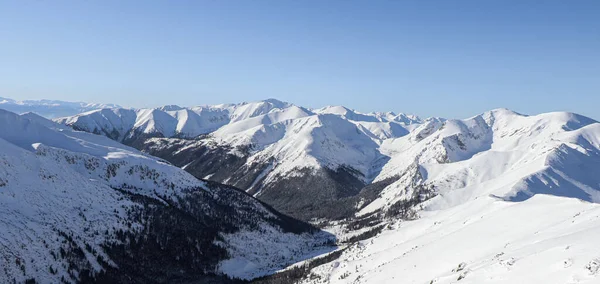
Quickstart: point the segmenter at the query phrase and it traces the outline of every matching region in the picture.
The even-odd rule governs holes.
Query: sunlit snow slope
[[[310,226],[282,215],[242,192],[224,185],[200,181],[184,171],[165,162],[102,136],[71,130],[33,114],[19,115],[0,109],[0,283],[10,283],[33,279],[40,283],[103,281],[110,283],[147,283],[177,281],[206,281],[226,276],[250,278],[270,273],[290,263],[311,256],[330,236],[317,232]]]
[[[419,202],[412,208],[418,216],[413,221],[402,221],[393,218],[385,220],[387,229],[373,238],[351,245],[337,261],[320,266],[312,271],[316,276],[305,283],[600,283],[600,248],[598,244],[600,227],[600,124],[588,118],[569,113],[549,113],[527,117],[501,108],[465,120],[447,121],[425,135],[418,128],[409,135],[386,143],[385,148],[392,157],[376,180],[381,180],[391,176],[401,176],[398,180],[382,190],[381,196],[361,210],[360,214],[365,214],[420,198],[413,193],[425,187],[436,196]],[[402,173],[415,172],[407,178]]]

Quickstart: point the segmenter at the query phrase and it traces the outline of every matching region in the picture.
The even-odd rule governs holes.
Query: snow
[[[378,113],[364,114],[341,107],[331,107],[314,111],[277,100],[271,99],[257,102],[184,108],[177,106],[166,106],[154,109],[126,110],[115,109],[94,111],[71,117],[56,119],[56,122],[90,132],[107,134],[119,141],[129,138],[138,133],[142,133],[160,137],[178,137],[191,138],[210,133],[210,139],[219,145],[238,146],[250,146],[253,152],[247,163],[267,162],[275,158],[274,166],[264,173],[266,182],[278,175],[293,176],[297,170],[303,168],[316,169],[324,167],[335,169],[341,166],[349,167],[360,173],[358,178],[368,181],[372,180],[381,169],[381,161],[384,156],[379,151],[380,144],[387,139],[404,136],[422,120],[418,117],[409,115],[389,113]],[[114,119],[115,115],[121,119]],[[116,137],[111,133],[117,133]]]
[[[385,141],[382,145],[383,152],[391,157],[374,181],[381,180],[398,175],[416,164],[426,179],[418,183],[434,186],[438,193],[446,197],[435,205],[441,208],[450,207],[468,201],[481,192],[491,193],[498,188],[503,188],[503,192],[494,192],[498,197],[510,200],[524,200],[536,194],[541,193],[580,198],[589,201],[597,201],[600,182],[591,171],[600,164],[597,143],[600,124],[590,119],[568,113],[551,113],[532,116],[525,116],[500,108],[466,120],[449,120],[421,139],[414,139],[414,132],[402,138]],[[406,197],[399,191],[411,187],[412,179],[406,178],[397,181],[384,190],[379,198],[362,210],[359,214],[366,214]],[[418,128],[414,131],[421,133],[423,131]]]
[[[94,236],[91,232],[97,230],[111,232],[122,227],[121,223],[124,213],[122,209],[131,205],[114,190],[104,183],[91,180],[89,176],[81,174],[66,162],[44,154],[54,151],[51,147],[28,143],[42,140],[49,144],[57,144],[66,140],[61,134],[51,135],[52,131],[6,111],[0,111],[0,213],[3,217],[0,221],[0,255],[5,263],[0,274],[0,282],[7,282],[14,278],[19,282],[24,282],[25,278],[15,260],[22,264],[30,277],[35,277],[42,283],[59,282],[62,276],[68,279],[65,262],[51,257],[50,251],[57,252],[61,245],[57,240],[57,232],[71,232],[80,237],[76,241],[81,247],[85,241],[100,252],[99,245],[103,242],[104,235]],[[49,273],[49,266],[57,270],[56,274]],[[68,143],[68,147],[76,148],[76,142]],[[95,258],[90,258],[90,262],[98,267]]]
[[[21,113],[32,112],[48,118],[55,118],[65,116],[70,116],[87,111],[106,108],[119,108],[120,106],[112,104],[102,104],[78,102],[69,102],[54,100],[33,100],[17,101],[12,99],[0,97],[0,109],[8,110],[12,112]]]
[[[282,265],[288,266],[298,262],[299,259],[308,259],[335,250],[335,247],[322,245],[328,241],[331,235],[327,234],[321,234],[315,238],[315,236],[304,234],[300,236],[303,240],[299,241],[299,236],[292,234],[282,234],[271,227],[263,226],[260,230],[239,232],[235,234],[227,235],[223,235],[224,240],[232,247],[228,251],[231,256],[230,259],[223,261],[219,264],[218,270],[228,275],[243,279],[251,279],[275,273],[277,271],[281,270]],[[265,258],[265,251],[269,251],[274,252],[273,247],[277,248],[277,257]]]
[[[170,137],[177,135],[192,137],[211,131],[208,140],[220,145],[230,146],[237,155],[237,146],[252,146],[246,164],[264,163],[273,165],[260,175],[263,183],[285,176],[295,176],[301,169],[338,168],[343,167],[352,169],[357,177],[367,183],[392,178],[415,166],[428,177],[420,183],[435,186],[440,194],[448,194],[447,206],[459,205],[481,187],[492,188],[495,182],[511,189],[498,196],[509,199],[523,199],[538,193],[547,192],[548,182],[554,183],[554,194],[566,196],[573,195],[586,200],[597,201],[595,180],[583,183],[579,180],[589,174],[585,171],[566,173],[559,165],[596,163],[596,159],[587,148],[597,149],[598,142],[595,134],[596,122],[588,118],[570,113],[559,112],[528,116],[505,109],[497,109],[463,120],[446,120],[438,118],[421,119],[415,116],[391,113],[378,113],[364,114],[338,105],[310,111],[304,108],[274,100],[249,103],[197,107],[189,109],[173,106],[120,113],[114,110],[94,111],[56,121],[92,132],[102,129],[106,132],[116,131],[123,134],[127,132],[155,133],[159,136]],[[413,180],[408,176],[385,188],[379,199],[368,205],[360,214],[366,214],[406,197],[412,190],[404,190]],[[110,114],[116,114],[126,123],[116,123]],[[207,119],[216,123],[205,126]],[[125,125],[133,125],[129,130]]]
[[[350,246],[337,261],[317,267],[311,272],[320,276],[323,283],[600,283],[600,253],[596,240],[600,233],[600,144],[600,122],[572,113],[558,112],[527,116],[505,109],[495,109],[467,119],[449,120],[438,118],[421,119],[414,116],[391,113],[362,113],[339,106],[310,110],[278,101],[267,100],[261,102],[200,107],[136,110],[135,126],[146,131],[157,131],[166,136],[181,133],[191,136],[210,133],[207,139],[217,145],[252,146],[246,163],[269,163],[250,187],[258,187],[258,178],[265,184],[277,177],[298,175],[301,169],[351,167],[365,183],[396,179],[377,198],[358,212],[358,216],[385,210],[397,202],[410,198],[419,187],[430,188],[436,196],[417,206],[419,219],[411,221],[386,219],[388,229],[374,237]],[[256,270],[254,265],[263,262],[251,250],[240,245],[230,251],[234,257],[222,263],[219,269],[231,275],[250,278],[275,270]],[[93,116],[90,113],[57,121],[79,127],[97,127],[83,118]],[[258,238],[253,231],[231,238],[230,243]],[[306,253],[291,246],[281,253],[295,255]],[[30,140],[15,140],[17,144],[26,148]],[[266,244],[259,240],[255,247],[264,248]],[[31,127],[24,130],[35,134],[38,130]],[[286,243],[284,235],[277,242]]]
[[[3,263],[0,273],[0,282],[23,281],[34,277],[39,283],[59,283],[62,276],[70,280],[67,261],[54,256],[64,244],[60,236],[62,232],[72,236],[78,247],[89,245],[111,264],[110,258],[104,254],[101,245],[117,240],[114,233],[118,230],[130,231],[143,230],[143,225],[128,219],[127,210],[135,205],[119,189],[161,200],[184,195],[187,190],[206,190],[218,195],[204,183],[186,172],[167,163],[103,136],[71,130],[35,115],[27,114],[22,116],[0,109],[0,216],[0,257]],[[300,235],[284,232],[263,221],[259,230],[249,228],[238,232],[224,235],[222,245],[228,250],[232,258],[224,263],[219,271],[235,277],[250,277],[266,274],[282,268],[281,264],[296,262],[317,250],[322,241],[309,234]],[[101,266],[86,248],[84,252],[94,271],[98,271]],[[226,263],[238,263],[243,260],[247,267],[242,271],[234,270]],[[264,214],[264,218],[276,218],[268,209],[261,207],[257,209]],[[260,250],[254,250],[255,239],[261,239]],[[285,263],[279,260],[285,256]],[[231,204],[235,209],[238,204]]]
[[[176,134],[176,130],[178,123],[177,119],[165,112],[157,109],[143,109],[138,112],[137,115],[136,121],[133,127],[137,131],[148,134],[157,133],[164,137],[171,137]]]
[[[488,197],[482,197],[447,210],[424,212],[420,220],[398,223],[399,228],[386,231],[371,239],[364,241],[344,252],[336,264],[325,264],[311,271],[321,276],[329,282],[305,281],[305,283],[536,283],[599,283],[598,270],[585,268],[600,257],[600,251],[597,247],[597,237],[600,233],[600,205],[582,202],[578,200],[544,195],[539,195],[524,202],[508,202]],[[457,281],[462,274],[464,279]]]
[[[498,109],[464,120],[450,120],[434,127],[426,124],[416,128],[410,135],[384,142],[382,147],[391,157],[376,180],[397,175],[397,181],[384,189],[379,198],[364,208],[359,216],[388,206],[409,196],[416,185],[428,185],[434,188],[437,196],[420,204],[419,219],[413,221],[387,220],[391,228],[372,238],[351,246],[335,263],[324,264],[311,272],[322,277],[320,281],[305,281],[309,283],[600,283],[598,266],[600,254],[596,240],[600,233],[600,178],[597,174],[600,164],[600,123],[575,114],[561,112],[527,116],[504,109]],[[417,140],[414,132],[422,134],[425,129],[430,129]]]
[[[247,120],[270,113],[286,109],[288,112],[282,112],[283,115],[291,115],[291,117],[302,116],[302,109],[273,99],[254,103],[245,103],[233,105],[201,106],[186,108],[171,105],[153,109],[105,109],[87,112],[68,117],[54,119],[56,122],[90,132],[102,133],[104,131],[110,134],[114,129],[119,135],[114,138],[120,141],[126,138],[127,133],[137,133],[154,134],[163,137],[183,136],[189,138],[212,132],[228,124]],[[277,120],[287,119],[276,114],[269,118]],[[262,117],[253,121],[261,121]]]
[[[569,137],[586,126],[596,124],[593,120],[571,113],[550,113],[531,116],[522,115],[506,109],[497,109],[463,120],[447,120],[433,117],[424,120],[412,115],[389,113],[364,114],[341,106],[334,106],[313,110],[274,100],[267,100],[258,102],[187,108],[172,106],[119,113],[120,121],[109,117],[119,112],[105,110],[86,113],[73,117],[61,119],[57,122],[89,131],[119,132],[122,140],[126,133],[153,133],[161,137],[172,137],[178,135],[190,137],[211,133],[206,143],[231,146],[234,154],[242,156],[247,154],[237,152],[237,146],[250,146],[250,152],[246,162],[248,166],[258,163],[269,164],[268,170],[261,173],[262,184],[277,178],[298,175],[300,169],[351,168],[356,177],[367,183],[394,177],[416,165],[421,173],[428,176],[424,183],[435,186],[442,194],[447,187],[454,193],[448,193],[447,206],[460,203],[480,187],[499,178],[503,179],[502,186],[510,186],[512,191],[503,193],[502,198],[525,198],[545,190],[530,189],[536,182],[544,184],[547,179],[560,180],[562,184],[570,184],[581,192],[576,196],[592,200],[597,200],[593,183],[580,183],[554,169],[545,170],[546,163],[558,154],[558,146],[563,154],[570,151],[582,152],[576,145],[586,143],[597,145],[594,135],[583,132],[577,137],[587,137],[592,140]],[[380,197],[361,211],[365,214],[386,206],[409,195],[412,190],[405,190],[413,177],[406,177],[385,188]],[[563,187],[556,190],[576,192],[569,188]]]

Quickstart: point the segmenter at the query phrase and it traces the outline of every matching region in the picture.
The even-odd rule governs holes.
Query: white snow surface
[[[166,197],[185,194],[184,190],[194,189],[212,191],[205,184],[184,171],[165,162],[102,136],[71,130],[34,114],[19,115],[0,109],[0,216],[0,257],[1,261],[0,284],[12,281],[23,282],[32,276],[40,283],[59,283],[61,277],[71,279],[67,271],[68,266],[65,261],[54,257],[51,252],[57,253],[62,245],[59,236],[59,231],[74,236],[74,241],[81,247],[88,244],[110,262],[100,245],[110,240],[114,241],[115,230],[141,230],[143,225],[134,222],[130,229],[127,225],[126,209],[134,205],[117,188],[162,200]],[[220,272],[236,277],[247,278],[263,275],[279,268],[285,263],[296,261],[313,249],[314,237],[282,232],[264,222],[260,231],[246,230],[224,236],[225,242],[221,243],[233,257],[220,267]],[[253,251],[254,240],[247,238],[248,234],[260,239],[277,241],[264,243],[261,250]],[[101,269],[94,256],[85,252],[94,269]],[[230,263],[243,262],[247,268],[241,269]],[[270,212],[263,208],[265,216],[272,216]],[[280,262],[284,256],[287,262]]]
[[[421,125],[408,135],[387,141],[381,146],[391,158],[376,180],[397,176],[397,181],[384,189],[380,197],[358,213],[365,214],[391,205],[410,196],[417,186],[426,186],[434,189],[437,196],[420,204],[419,219],[412,221],[387,220],[389,229],[372,238],[351,246],[337,261],[317,267],[311,272],[320,276],[304,283],[600,283],[600,249],[598,242],[600,229],[600,123],[576,114],[560,112],[526,116],[504,109],[497,109],[468,119]]]
[[[600,233],[600,205],[579,200],[546,195],[538,195],[523,202],[509,202],[485,196],[446,210],[422,212],[422,217],[415,221],[398,222],[375,237],[353,245],[336,261],[314,268],[311,272],[320,276],[320,280],[306,280],[302,283],[494,283],[600,283],[600,249],[597,244]]]
[[[593,120],[576,114],[560,112],[529,116],[521,115],[505,109],[498,109],[464,120],[450,120],[436,126],[437,130],[425,136],[419,127],[408,136],[386,141],[382,146],[382,151],[391,157],[375,180],[376,181],[406,173],[409,168],[416,166],[423,179],[417,181],[407,178],[401,178],[383,190],[381,197],[362,210],[362,214],[373,211],[403,198],[410,192],[410,184],[414,183],[436,187],[437,193],[445,197],[434,205],[438,208],[445,208],[460,204],[482,193],[494,194],[507,200],[524,200],[535,194],[542,193],[577,198],[592,202],[600,202],[600,178],[593,173],[600,168],[600,152],[599,148],[600,124]],[[430,127],[426,123],[420,127]]]

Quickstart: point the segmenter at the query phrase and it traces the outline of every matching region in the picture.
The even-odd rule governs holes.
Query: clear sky
[[[465,118],[493,108],[506,107],[527,114],[559,110],[574,111],[600,120],[600,1],[527,1],[493,0],[462,1],[272,0],[111,1],[105,0],[68,1],[0,0],[0,96],[18,99],[55,99],[112,103],[135,107],[149,107],[167,104],[192,105],[250,101],[275,98],[309,107],[342,105],[362,111],[391,111],[452,118]]]

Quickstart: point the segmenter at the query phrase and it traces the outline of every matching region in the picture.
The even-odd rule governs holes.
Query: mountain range
[[[376,178],[390,157],[380,151],[380,147],[384,141],[401,137],[420,127],[433,127],[442,123],[444,119],[434,118],[424,120],[412,115],[385,113],[364,114],[342,107],[328,107],[320,109],[308,109],[272,99],[259,102],[185,108],[174,106],[167,106],[154,109],[125,109],[119,108],[96,110],[69,117],[54,120],[75,129],[103,135],[169,161],[198,177],[234,186],[243,190],[283,212],[305,220],[316,218],[343,218],[351,214],[346,203],[358,202],[358,194]]]
[[[59,117],[75,115],[84,112],[97,109],[108,108],[116,108],[120,107],[119,105],[111,104],[88,103],[80,102],[69,102],[57,100],[24,100],[20,101],[7,98],[0,97],[0,109],[6,110],[20,114],[22,113],[31,112],[50,119]]]
[[[104,137],[72,130],[30,113],[22,115],[0,110],[0,214],[0,256],[3,262],[0,277],[1,283],[35,281],[42,283],[79,282],[132,283],[147,283],[203,281],[220,283],[235,279],[249,279],[272,273],[288,264],[304,259],[312,254],[334,249],[330,244],[336,238],[310,225],[285,216],[241,191],[225,185],[202,181],[163,160],[148,155]]]
[[[223,248],[221,256],[201,264],[204,279],[220,281],[231,278],[253,279],[260,283],[596,283],[600,278],[600,254],[596,244],[600,229],[600,123],[588,117],[562,111],[527,116],[507,109],[494,109],[466,119],[422,118],[413,115],[390,113],[363,113],[340,106],[311,109],[271,99],[258,102],[191,107],[167,106],[149,109],[101,108],[49,121],[33,114],[5,114],[4,139],[15,149],[11,165],[24,158],[23,167],[3,176],[32,175],[49,156],[66,165],[50,165],[46,170],[66,182],[74,169],[82,183],[101,183],[104,191],[94,189],[93,198],[110,200],[110,205],[144,210],[128,209],[107,223],[132,222],[131,228],[165,227],[151,223],[179,212],[201,221],[198,228],[227,219],[226,226],[209,226],[213,234],[203,240],[215,238],[197,251]],[[110,230],[108,236],[95,239],[103,258],[118,264],[105,266],[83,265],[68,274],[74,280],[95,270],[116,278],[115,267],[131,266],[131,254],[108,254],[116,244],[118,252],[132,251],[145,260],[147,251],[122,240],[119,247]],[[190,280],[200,275],[176,274],[178,261],[151,278],[134,278],[140,281]],[[14,200],[32,203],[20,211],[5,209],[18,217],[44,205],[26,194]],[[155,183],[138,177],[135,165],[155,169],[161,182]],[[68,155],[98,158],[99,170],[86,170],[86,162],[69,163]],[[64,230],[76,236],[86,233],[86,221],[74,222]],[[38,235],[34,225],[26,246],[39,244],[40,235],[52,235],[50,228]],[[166,232],[130,229],[133,240],[151,233],[170,238]],[[42,196],[46,174],[40,174],[32,196]],[[64,219],[79,211],[67,208],[58,210]],[[28,266],[18,280],[30,275],[49,277],[55,274],[31,274]],[[5,242],[5,249],[21,245],[22,239]],[[36,128],[13,127],[13,120]],[[36,224],[56,223],[28,217]],[[175,252],[191,243],[182,240]],[[142,169],[142,177],[156,176]],[[27,221],[12,232],[15,237]],[[71,204],[85,208],[83,200]],[[61,154],[44,154],[49,148]],[[96,215],[106,212],[100,204]],[[25,257],[32,251],[18,251]],[[152,271],[152,261],[145,266]],[[112,177],[114,166],[118,177]],[[156,213],[162,218],[149,218]]]

